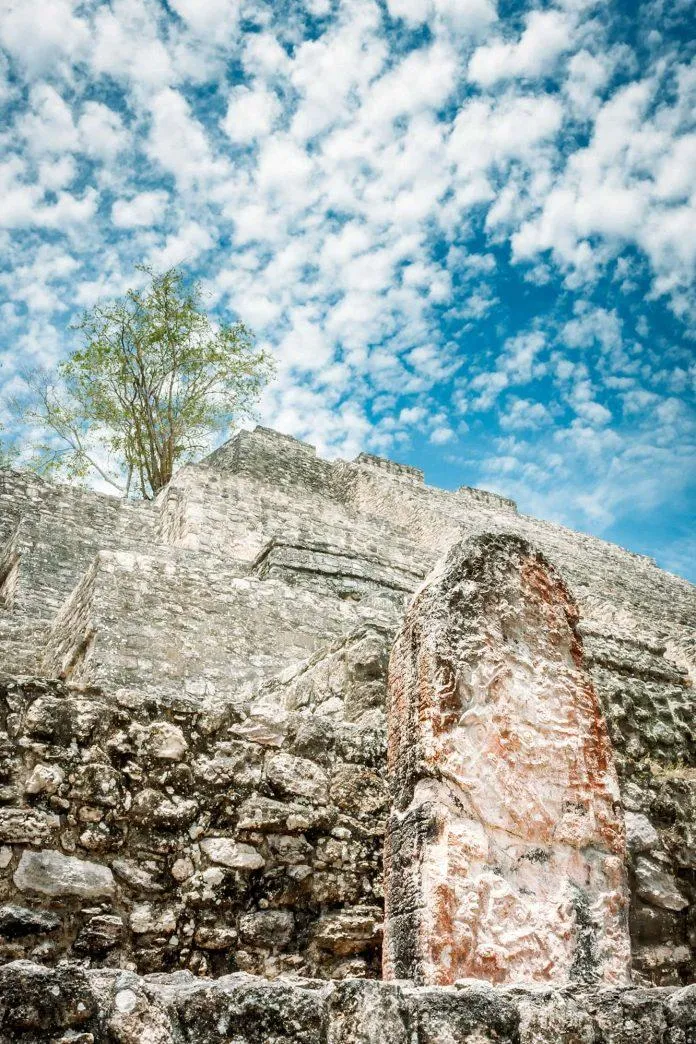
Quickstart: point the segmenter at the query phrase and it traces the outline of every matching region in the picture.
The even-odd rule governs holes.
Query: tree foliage
[[[17,452],[14,446],[8,444],[3,436],[4,427],[0,423],[0,469],[7,469],[14,466],[17,456]]]
[[[186,285],[181,271],[173,268],[160,275],[145,267],[149,280],[145,289],[130,289],[122,299],[92,307],[74,327],[82,336],[82,344],[59,366],[56,374],[34,374],[28,378],[33,398],[24,418],[49,432],[49,438],[35,442],[35,466],[44,472],[59,471],[71,479],[84,480],[95,473],[123,493],[151,498],[168,483],[177,464],[190,460],[210,446],[213,437],[227,430],[232,423],[248,415],[272,372],[271,358],[256,346],[251,332],[241,323],[213,325],[203,309],[200,284]]]

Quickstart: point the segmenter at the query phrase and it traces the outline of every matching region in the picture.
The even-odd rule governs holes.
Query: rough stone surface
[[[25,851],[22,855],[13,877],[14,883],[21,892],[36,893],[58,897],[98,898],[112,895],[115,890],[113,875],[110,869],[101,865],[74,858],[52,850],[43,850],[39,852]]]
[[[393,650],[389,678],[389,766],[393,796],[386,855],[385,975],[389,978],[413,977],[419,982],[446,984],[468,976],[498,982],[625,982],[629,966],[628,901],[625,842],[618,782],[609,738],[584,657],[575,605],[558,574],[529,544],[513,536],[483,536],[453,547],[442,567],[415,597]]]
[[[382,909],[382,845],[387,806],[384,726],[309,715],[299,710],[269,712],[269,693],[280,702],[286,681],[267,686],[257,701],[224,705],[135,703],[121,694],[107,701],[100,691],[43,680],[0,679],[0,723],[13,728],[12,755],[6,763],[8,781],[24,780],[33,774],[33,762],[62,766],[64,777],[55,792],[18,789],[12,823],[54,821],[50,848],[37,849],[33,838],[7,846],[8,859],[0,869],[0,902],[24,908],[28,903],[60,916],[60,927],[44,937],[17,934],[0,939],[0,960],[38,955],[47,962],[73,957],[97,966],[133,967],[144,973],[186,968],[212,974],[244,971],[275,976],[283,973],[328,976],[379,975]],[[363,652],[353,652],[349,635],[340,644],[356,673],[366,670],[374,688],[375,672],[362,632],[354,639]],[[100,715],[79,735],[62,725],[79,719],[81,705],[93,701]],[[282,914],[283,933],[240,930],[258,912],[260,925]],[[162,757],[151,745],[152,736],[177,737],[177,760]],[[50,705],[53,715],[43,719],[34,708]]]
[[[40,1003],[28,1021],[56,1016],[62,1025],[21,1030],[42,1040],[166,1040],[172,1018],[177,1041],[239,1031],[239,1040],[314,1040],[296,1010],[320,1021],[325,1040],[486,1040],[494,1031],[457,1008],[461,991],[424,991],[406,1004],[401,986],[355,983],[354,978],[379,976],[382,941],[382,853],[390,796],[387,784],[385,696],[388,655],[412,594],[452,545],[477,534],[514,534],[529,541],[555,567],[577,605],[584,658],[607,724],[627,826],[633,982],[670,990],[674,1007],[660,993],[633,991],[630,1012],[646,1041],[659,1009],[664,1044],[688,1039],[689,993],[674,990],[696,974],[696,755],[694,709],[696,593],[691,585],[658,569],[650,560],[584,535],[518,514],[512,502],[482,490],[442,491],[426,485],[421,472],[366,454],[351,462],[320,460],[311,447],[262,428],[241,433],[201,464],[181,469],[155,503],[129,503],[7,471],[0,474],[0,902],[16,934],[0,932],[0,963],[26,958],[41,967],[29,981],[73,989],[97,1000],[96,1023]],[[630,1018],[609,1002],[595,1016],[571,991],[512,1000],[533,1040],[630,1040]],[[90,896],[21,890],[14,879],[22,861],[46,851],[102,869],[109,890]],[[342,980],[337,984],[266,987],[255,979],[239,994],[246,973]],[[509,1016],[481,989],[466,996],[504,1034]],[[22,931],[43,916],[60,921],[52,930]],[[153,974],[159,994],[178,993],[174,1008],[154,1000]],[[225,850],[248,865],[231,866],[210,856]]]
[[[627,987],[579,992],[523,987],[509,989],[468,982],[452,987],[417,988],[407,983],[393,984],[360,980],[330,982],[302,979],[269,981],[238,973],[211,980],[184,973],[139,977],[127,971],[72,968],[49,969],[26,960],[0,966],[0,1044],[69,1041],[85,1044],[210,1044],[226,1042],[236,1044],[549,1044],[691,1044],[696,1038],[696,987],[645,989]]]

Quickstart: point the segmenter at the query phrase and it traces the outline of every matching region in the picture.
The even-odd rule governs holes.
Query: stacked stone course
[[[0,1001],[0,1039],[255,1041],[505,1041],[649,1041],[692,1044],[696,939],[696,751],[693,726],[696,593],[691,585],[617,546],[518,514],[513,502],[481,490],[442,491],[425,485],[421,472],[369,455],[331,464],[294,439],[261,428],[241,433],[199,465],[184,467],[154,504],[125,502],[7,471],[0,475],[0,960],[5,963]],[[383,913],[382,858],[391,798],[387,784],[385,708],[389,654],[413,594],[450,547],[474,538],[496,542],[498,534],[528,542],[558,573],[578,607],[577,639],[608,729],[621,797],[617,813],[625,823],[633,986],[600,995],[466,987],[431,989],[355,981],[380,976]],[[51,1009],[49,991],[65,999]]]

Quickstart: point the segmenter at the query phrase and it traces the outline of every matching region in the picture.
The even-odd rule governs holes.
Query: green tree
[[[0,423],[0,469],[5,469],[12,468],[16,462],[17,452],[14,446],[8,445],[3,436],[4,427]]]
[[[270,357],[256,346],[251,332],[241,323],[214,325],[203,310],[200,284],[186,285],[182,271],[173,268],[160,275],[141,267],[150,279],[144,289],[130,289],[122,299],[94,306],[73,328],[81,333],[83,342],[58,368],[56,374],[38,373],[26,377],[31,390],[29,404],[23,408],[24,419],[48,433],[49,439],[35,441],[33,466],[44,473],[57,471],[74,480],[85,480],[95,473],[124,494],[153,498],[170,480],[176,465],[192,459],[209,446],[212,439],[249,414],[273,371]]]

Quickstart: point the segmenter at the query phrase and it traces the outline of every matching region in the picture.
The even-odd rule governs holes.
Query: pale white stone
[[[43,850],[39,852],[25,851],[13,876],[14,883],[20,891],[36,892],[52,896],[74,896],[82,898],[93,898],[113,895],[115,891],[115,884],[112,872],[108,867],[68,856],[53,850]]]
[[[138,1003],[138,997],[132,990],[127,989],[119,991],[116,995],[114,1003],[118,1011],[124,1013],[130,1013],[134,1011]]]
[[[113,868],[117,875],[133,887],[142,889],[153,892],[160,892],[164,889],[145,868],[130,860],[118,858],[113,860],[112,864]]]
[[[689,901],[681,892],[675,879],[669,871],[651,860],[643,856],[639,856],[636,861],[635,871],[636,881],[636,891],[639,897],[656,906],[676,912],[684,909],[689,905]]]
[[[254,870],[259,869],[265,865],[265,860],[253,846],[235,841],[230,838],[214,837],[205,839],[200,842],[200,848],[211,861],[234,869],[247,870]]]
[[[295,794],[321,802],[326,802],[328,796],[329,782],[327,774],[313,761],[281,753],[269,758],[266,764],[266,774],[269,781],[283,791],[290,794]]]
[[[660,839],[658,833],[645,815],[627,811],[625,815],[626,835],[627,845],[630,851],[637,853],[648,851],[660,845]]]
[[[147,743],[147,750],[153,757],[164,760],[180,761],[185,756],[188,746],[182,730],[178,727],[167,722],[158,722],[150,727]]]
[[[130,916],[130,924],[132,931],[136,934],[155,933],[172,934],[176,929],[178,910],[174,908],[165,908],[157,911],[150,903],[135,904]]]
[[[64,780],[64,773],[58,765],[52,764],[48,765],[39,763],[35,767],[25,783],[25,791],[29,794],[45,793],[51,795],[55,793]]]
[[[0,809],[0,839],[11,844],[28,844],[37,845],[51,841],[53,832],[60,826],[60,820],[58,816],[50,814],[39,809],[10,807]]]
[[[172,866],[171,873],[175,880],[179,881],[183,881],[191,877],[195,870],[194,864],[190,858],[186,857],[183,857],[176,860]]]

